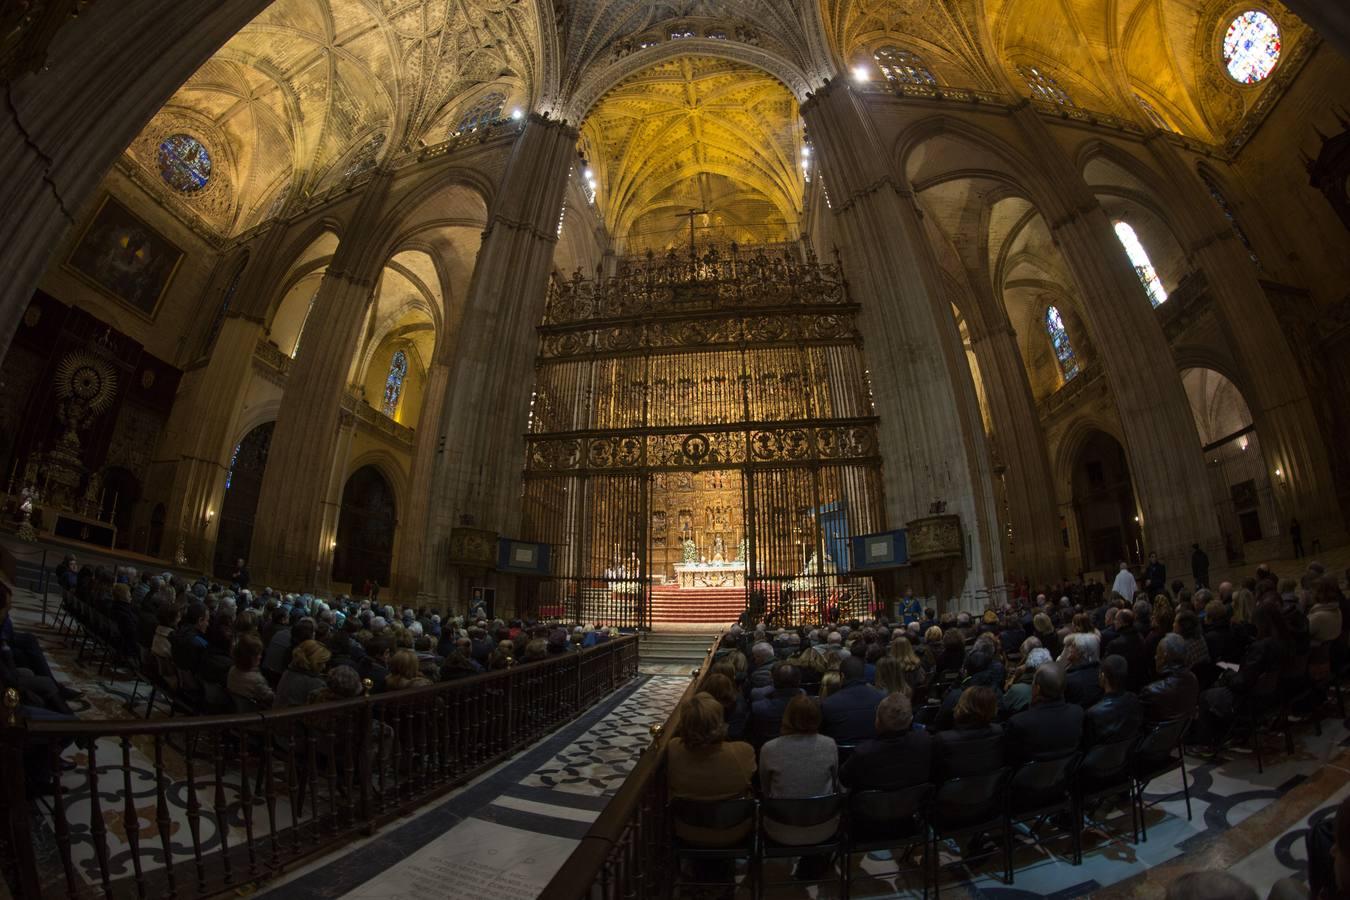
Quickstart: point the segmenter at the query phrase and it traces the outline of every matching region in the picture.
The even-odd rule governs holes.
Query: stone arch
[[[1139,563],[1147,554],[1138,512],[1139,504],[1124,444],[1108,432],[1088,427],[1077,438],[1074,451],[1069,458],[1069,493],[1079,539],[1080,564],[1084,570],[1110,572],[1121,559]]]

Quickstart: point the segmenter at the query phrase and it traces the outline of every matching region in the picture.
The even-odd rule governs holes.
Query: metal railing
[[[456,681],[372,696],[262,712],[142,721],[42,721],[16,715],[17,695],[7,691],[5,720],[0,726],[0,787],[6,800],[0,860],[19,897],[206,897],[248,891],[306,858],[331,851],[453,789],[594,705],[637,673],[638,638],[627,635],[583,651]],[[61,751],[76,746],[76,769],[54,779],[53,794],[29,801],[25,777],[45,769],[62,774]]]
[[[710,669],[722,634],[715,636],[701,666],[691,672],[691,681],[665,725],[652,726],[653,739],[630,774],[559,871],[540,894],[538,900],[602,900],[667,896],[673,883],[672,824],[667,807],[667,743],[677,730],[681,706],[697,692]]]

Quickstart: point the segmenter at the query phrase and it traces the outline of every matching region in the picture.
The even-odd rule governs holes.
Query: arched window
[[[224,487],[226,493],[230,490],[232,483],[234,474],[242,444],[242,440],[237,444],[232,453],[228,469]]]
[[[1153,307],[1159,306],[1168,296],[1145,250],[1132,227],[1124,221],[1115,221],[1114,226],[1116,234],[1124,248]]]
[[[873,54],[880,71],[892,82],[931,86],[937,86],[937,80],[918,55],[910,51],[897,48],[893,46],[887,46],[879,49]]]
[[[1159,129],[1165,131],[1174,131],[1168,123],[1157,110],[1146,98],[1141,95],[1136,94],[1135,97],[1137,102],[1146,115],[1150,122]]]
[[[398,350],[393,354],[387,378],[382,409],[385,414],[391,418],[395,416],[401,397],[402,388],[408,369],[407,357],[404,351]]]
[[[1034,66],[1026,65],[1020,65],[1016,68],[1027,84],[1034,98],[1043,100],[1066,106],[1075,106],[1074,102],[1060,85],[1054,77]]]
[[[1047,308],[1045,316],[1045,326],[1065,382],[1069,381],[1079,373],[1079,366],[1061,315],[1055,306],[1051,305]]]
[[[505,95],[500,92],[492,92],[482,97],[461,114],[460,118],[452,132],[452,136],[462,134],[489,125],[502,118],[502,113],[506,99]]]
[[[1211,176],[1201,168],[1199,173],[1211,196],[1223,212],[1233,231],[1247,251],[1250,259],[1258,269],[1263,268],[1260,259],[1253,247],[1250,240],[1238,221],[1230,204]]]
[[[357,152],[353,157],[342,176],[344,180],[354,178],[374,168],[377,162],[379,153],[384,144],[386,139],[384,134],[375,134]]]

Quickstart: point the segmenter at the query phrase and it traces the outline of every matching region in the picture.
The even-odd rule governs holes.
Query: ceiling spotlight
[[[854,80],[861,82],[865,82],[869,80],[870,74],[867,68],[861,64],[853,68],[852,73]]]
[[[594,174],[592,170],[588,167],[583,170],[583,176],[588,180],[594,180]]]
[[[523,111],[519,108],[514,108],[511,114],[511,118],[514,120],[519,120],[523,118]]]

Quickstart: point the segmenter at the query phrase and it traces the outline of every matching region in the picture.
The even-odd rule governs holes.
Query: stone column
[[[400,510],[400,521],[407,524],[401,531],[395,569],[394,597],[403,602],[412,602],[416,596],[423,572],[427,535],[424,525],[429,514],[435,466],[441,450],[441,423],[446,404],[450,375],[450,366],[445,360],[450,354],[441,354],[439,344],[435,356],[427,372],[422,408],[415,431],[409,491],[405,509]],[[441,336],[444,343],[449,344],[447,336]]]
[[[161,555],[172,559],[181,538],[190,566],[209,573],[212,567],[215,541],[223,499],[225,477],[242,397],[251,375],[255,347],[263,332],[260,322],[233,315],[224,320],[208,365],[187,375],[175,401],[159,456],[174,466],[166,501],[166,523]],[[213,515],[208,523],[208,509]]]
[[[532,114],[512,149],[500,187],[493,202],[465,302],[458,351],[453,359],[440,428],[418,428],[438,438],[419,598],[458,606],[459,573],[446,562],[451,529],[463,522],[511,537],[520,520],[524,441],[537,347],[536,327],[542,319],[548,279],[557,238],[557,225],[569,168],[575,157],[576,131],[566,124]],[[509,607],[511,598],[499,592],[498,602]]]
[[[366,184],[350,228],[343,236],[319,288],[298,356],[292,365],[273,436],[261,491],[252,543],[251,570],[256,581],[284,590],[314,589],[328,582],[328,573],[319,571],[331,535],[326,527],[324,500],[329,496],[333,465],[338,456],[343,400],[352,363],[383,264],[365,227],[377,220],[391,180],[389,173],[380,171]]]
[[[987,302],[975,301],[979,314],[966,316],[971,346],[980,371],[990,417],[1006,469],[1004,477],[1013,542],[1012,552],[1003,560],[1010,576],[1027,577],[1033,585],[1058,580],[1066,573],[1053,478],[1046,441],[1014,331],[1002,303],[990,296]]]
[[[1291,347],[1260,282],[1259,273],[1223,213],[1196,172],[1167,137],[1159,131],[1145,141],[1167,179],[1171,211],[1190,262],[1205,275],[1218,321],[1241,370],[1244,383],[1240,385],[1251,411],[1268,469],[1281,468],[1288,486],[1282,498],[1281,531],[1293,515],[1300,519],[1307,544],[1316,535],[1324,546],[1340,545],[1345,537],[1345,523],[1337,507],[1334,482],[1323,436],[1318,426],[1315,409]]]
[[[1163,331],[1105,212],[1063,148],[1053,138],[1030,102],[1025,102],[1011,113],[1041,176],[1040,200],[1049,207],[1041,210],[1075,280],[1103,370],[1119,412],[1132,479],[1141,505],[1147,552],[1157,552],[1173,573],[1187,571],[1191,544],[1198,541],[1214,559],[1221,558],[1222,549],[1193,417]]]
[[[852,297],[861,305],[860,323],[867,342],[865,352],[880,422],[880,436],[889,524],[892,528],[928,514],[933,500],[947,501],[947,512],[959,515],[967,543],[967,559],[950,573],[968,605],[974,605],[973,591],[1002,582],[1002,561],[988,450],[968,365],[934,253],[928,243],[912,188],[895,168],[866,111],[843,77],[836,77],[803,105],[802,112],[814,145],[840,239],[840,250]]]

